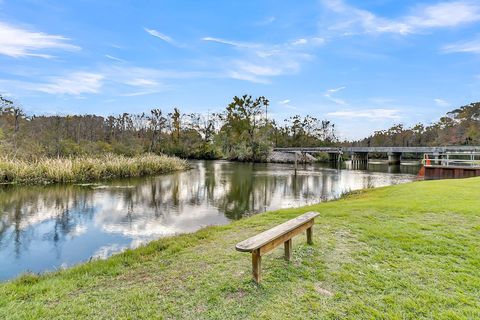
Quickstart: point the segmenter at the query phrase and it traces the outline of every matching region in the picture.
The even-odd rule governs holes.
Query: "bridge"
[[[274,151],[281,152],[293,153],[297,154],[328,153],[331,161],[340,161],[343,157],[343,155],[348,154],[353,164],[368,164],[369,154],[376,153],[383,153],[388,155],[388,164],[400,164],[402,155],[406,153],[411,154],[431,155],[436,157],[437,159],[441,159],[450,154],[469,154],[476,155],[480,154],[480,146],[452,146],[430,147],[355,147],[301,147],[279,148],[274,148]]]

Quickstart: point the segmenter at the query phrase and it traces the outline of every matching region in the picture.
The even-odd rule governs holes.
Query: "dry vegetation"
[[[48,158],[45,157],[34,160],[24,160],[7,158],[7,157],[0,158],[0,183],[19,183],[26,184],[45,183],[82,182],[117,178],[146,176],[187,169],[188,165],[186,161],[178,158],[169,156],[148,154],[130,157],[118,155],[108,154],[96,157]]]

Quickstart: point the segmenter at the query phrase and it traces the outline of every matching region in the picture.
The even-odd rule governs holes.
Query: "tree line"
[[[327,120],[321,120],[309,115],[302,117],[296,114],[280,123],[268,118],[269,100],[263,96],[255,98],[249,95],[233,98],[222,112],[205,114],[199,113],[183,113],[176,107],[169,113],[157,107],[146,113],[134,114],[124,113],[105,117],[96,115],[28,115],[13,101],[0,96],[0,153],[14,158],[59,157],[113,153],[131,156],[147,152],[168,154],[188,158],[214,159],[221,158],[244,161],[265,161],[273,147],[316,146],[330,146],[337,142],[334,124]]]
[[[386,130],[377,131],[367,138],[356,141],[350,144],[361,146],[434,146],[457,145],[480,145],[480,101],[452,110],[432,124],[426,126],[420,123],[410,127],[405,127],[401,124],[397,124]]]

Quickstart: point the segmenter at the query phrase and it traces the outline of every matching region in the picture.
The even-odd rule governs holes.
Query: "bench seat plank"
[[[241,242],[236,245],[236,250],[243,252],[251,252],[258,249],[275,240],[307,223],[319,215],[319,212],[308,212],[306,213],[286,222],[252,237]]]

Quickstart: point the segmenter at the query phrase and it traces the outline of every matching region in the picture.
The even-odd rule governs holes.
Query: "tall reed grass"
[[[97,157],[56,158],[40,158],[32,161],[0,157],[0,183],[39,184],[70,182],[84,182],[117,178],[146,176],[187,169],[189,164],[184,160],[174,157],[162,155],[147,154],[133,157],[127,157],[118,155],[109,154]]]

